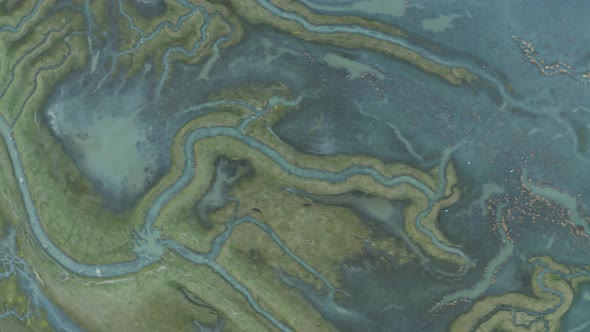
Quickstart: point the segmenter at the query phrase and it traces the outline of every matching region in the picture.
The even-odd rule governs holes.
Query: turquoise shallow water
[[[285,253],[323,283],[326,292],[318,292],[303,281],[282,273],[281,282],[300,291],[314,308],[341,330],[404,331],[445,331],[452,320],[483,296],[519,292],[530,295],[533,262],[526,262],[533,256],[550,255],[559,262],[576,266],[590,265],[587,240],[571,230],[577,226],[589,234],[587,214],[590,210],[589,167],[590,87],[580,74],[588,70],[586,15],[589,5],[583,2],[538,1],[534,2],[415,1],[383,13],[376,12],[373,1],[302,1],[315,11],[337,15],[354,14],[397,25],[440,47],[433,49],[365,27],[349,25],[314,25],[295,14],[275,8],[269,0],[258,1],[274,15],[297,22],[308,30],[325,34],[344,32],[370,36],[407,47],[442,64],[467,67],[481,79],[477,85],[456,87],[404,63],[367,50],[346,49],[305,42],[264,26],[246,25],[246,40],[213,56],[214,61],[192,66],[166,61],[164,72],[175,70],[170,82],[155,74],[148,63],[141,74],[128,80],[112,72],[110,65],[121,55],[109,45],[94,44],[97,62],[74,74],[54,89],[43,110],[43,120],[75,163],[103,197],[105,207],[118,213],[130,209],[170,168],[169,152],[175,132],[190,120],[223,105],[245,107],[260,116],[263,110],[242,100],[224,99],[209,104],[201,101],[216,91],[251,84],[283,83],[292,91],[293,99],[271,99],[268,104],[286,104],[298,109],[270,128],[283,141],[301,151],[315,155],[364,154],[389,162],[403,162],[424,170],[453,161],[457,171],[463,197],[436,218],[442,232],[459,247],[446,245],[420,224],[428,209],[415,222],[439,249],[461,255],[470,267],[461,273],[450,273],[445,265],[407,264],[391,270],[377,264],[374,252],[342,262],[344,301],[334,301],[335,287],[319,272],[285,245],[270,226],[250,216],[232,220],[208,253],[198,253],[162,235],[153,225],[162,208],[181,191],[200,168],[192,147],[197,140],[220,135],[237,138],[274,160],[281,168],[293,175],[338,183],[355,174],[365,174],[390,187],[407,182],[433,200],[442,198],[441,189],[433,191],[409,175],[388,179],[370,167],[352,167],[336,174],[292,165],[277,152],[241,131],[252,119],[248,119],[239,127],[213,127],[192,131],[184,140],[185,163],[182,176],[154,201],[142,226],[134,236],[136,260],[104,265],[87,264],[73,260],[48,238],[38,218],[37,208],[28,187],[17,145],[11,139],[11,123],[0,121],[0,134],[6,140],[33,235],[45,252],[65,269],[82,276],[104,278],[131,274],[157,262],[168,250],[193,263],[206,265],[237,290],[254,310],[281,331],[290,329],[259,304],[251,292],[214,260],[236,225],[252,222],[268,234]],[[537,57],[549,63],[560,61],[575,68],[563,74],[544,75],[524,56],[516,38],[536,44]],[[585,331],[588,288],[582,287],[562,325],[569,331]],[[36,299],[56,329],[73,330],[79,328],[41,293]],[[203,8],[183,2],[189,12],[176,21],[164,23],[149,36],[130,23],[146,42],[166,27],[180,27],[190,15],[204,12]],[[563,207],[529,209],[530,192],[521,190],[524,183],[535,194]],[[491,227],[501,219],[488,216],[486,202],[490,198],[494,212],[512,211],[504,219],[510,236]],[[8,265],[23,264],[10,238],[0,250]],[[30,272],[25,268],[14,269],[25,292],[38,292]],[[203,38],[190,49],[174,47],[165,51],[165,60],[175,53],[194,55],[207,40]],[[140,11],[148,17],[163,10],[162,3],[144,4]],[[572,226],[559,225],[565,208],[570,210]],[[19,26],[0,26],[0,33],[19,30]],[[362,212],[364,202],[346,201]],[[529,314],[540,318],[555,309]],[[380,220],[366,210],[360,217]],[[539,280],[542,290],[563,296],[548,288]],[[445,305],[455,299],[465,299],[457,305]],[[205,13],[206,22],[218,13]],[[408,241],[397,228],[394,235]],[[444,176],[438,177],[444,189]]]

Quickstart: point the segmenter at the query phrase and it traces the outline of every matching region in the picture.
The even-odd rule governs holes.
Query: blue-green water
[[[480,80],[473,86],[453,86],[406,63],[367,50],[342,48],[307,42],[263,25],[245,24],[245,40],[217,53],[215,62],[186,65],[168,59],[175,53],[197,55],[206,37],[187,49],[175,46],[165,50],[164,73],[175,72],[170,80],[155,74],[149,62],[141,73],[127,80],[112,69],[121,53],[89,32],[88,39],[97,39],[90,52],[97,57],[97,67],[88,66],[55,86],[43,110],[43,122],[102,196],[105,208],[120,213],[128,210],[169,171],[171,143],[175,133],[189,121],[222,105],[238,105],[262,115],[263,110],[243,100],[221,99],[214,103],[202,101],[215,92],[246,85],[282,83],[294,94],[292,99],[274,99],[268,102],[296,108],[271,129],[283,141],[302,152],[316,155],[363,154],[389,162],[403,162],[424,170],[453,161],[463,193],[459,201],[436,217],[440,230],[459,247],[443,244],[419,222],[429,210],[415,221],[418,229],[428,235],[439,249],[461,255],[470,267],[461,273],[445,273],[445,267],[408,264],[389,269],[376,263],[371,253],[341,262],[344,300],[334,300],[335,288],[324,276],[285,245],[270,226],[250,216],[231,220],[208,253],[198,253],[173,240],[162,238],[154,223],[162,208],[189,184],[200,165],[192,147],[197,140],[217,136],[233,137],[268,156],[285,171],[295,176],[338,183],[356,174],[366,174],[389,188],[407,182],[431,200],[441,199],[445,173],[438,174],[441,189],[433,191],[410,175],[387,179],[372,168],[357,166],[335,173],[294,166],[272,148],[242,132],[251,119],[236,128],[220,126],[193,130],[183,141],[185,160],[180,178],[154,200],[135,239],[136,260],[104,265],[79,263],[68,256],[45,234],[27,183],[18,147],[11,138],[11,124],[1,118],[0,131],[7,145],[34,238],[51,258],[65,269],[82,276],[106,278],[134,273],[158,261],[169,250],[193,263],[206,265],[236,289],[254,310],[281,331],[290,328],[262,307],[247,288],[215,261],[235,226],[251,222],[265,231],[286,254],[322,282],[327,290],[324,295],[294,276],[280,274],[282,283],[298,290],[322,316],[343,331],[445,331],[454,318],[467,311],[483,296],[519,292],[532,296],[533,257],[548,255],[563,264],[581,267],[590,265],[588,257],[589,168],[590,88],[582,73],[588,70],[588,3],[551,1],[412,1],[400,15],[374,12],[371,1],[301,1],[315,12],[334,15],[355,14],[401,27],[439,47],[434,50],[395,36],[356,25],[313,25],[296,14],[278,9],[268,0],[257,1],[275,15],[301,24],[305,29],[322,34],[341,32],[370,36],[407,47],[441,64],[469,68]],[[523,55],[514,36],[533,43],[546,64],[560,61],[576,68],[567,74],[545,75]],[[588,286],[582,286],[561,326],[568,331],[590,331],[586,316]],[[47,313],[55,330],[78,329],[48,298],[37,294],[38,307]],[[153,38],[166,26],[180,27],[189,15],[203,12],[207,22],[216,14],[186,2],[187,15],[165,22],[149,36],[138,30],[144,42]],[[15,251],[13,239],[8,238],[0,248],[4,264],[25,264]],[[19,266],[20,286],[26,293],[37,292],[29,270]],[[146,17],[156,16],[166,7],[160,2],[139,9]],[[112,1],[113,11],[128,20],[130,29],[139,29],[120,10],[119,2]],[[456,305],[438,305],[446,296],[465,299]],[[494,228],[502,217],[511,239]],[[0,26],[0,34],[19,30],[19,26]],[[535,194],[553,204],[530,203]],[[543,317],[558,307],[528,315]],[[353,71],[370,69],[369,74],[358,77]],[[451,23],[428,20],[448,16]],[[488,215],[488,203],[500,216]],[[197,79],[206,67],[208,79]],[[542,290],[554,292],[540,281]]]

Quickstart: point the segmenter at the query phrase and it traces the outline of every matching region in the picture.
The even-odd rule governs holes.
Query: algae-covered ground
[[[186,0],[0,0],[0,331],[391,331],[536,331],[584,330],[585,286],[590,279],[588,211],[586,177],[588,112],[583,91],[588,69],[574,54],[583,52],[548,35],[531,35],[524,26],[536,23],[529,5],[504,2],[496,8],[481,4],[443,1],[435,4],[386,1]],[[537,16],[562,23],[576,12],[543,4],[535,8]],[[501,19],[511,20],[509,34],[502,28],[488,29]],[[567,46],[574,50],[565,56],[554,51]]]

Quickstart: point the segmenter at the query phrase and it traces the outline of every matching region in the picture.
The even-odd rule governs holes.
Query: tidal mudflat
[[[585,331],[590,275],[590,217],[588,180],[590,101],[584,13],[589,5],[577,1],[566,5],[556,1],[518,2],[335,0],[229,0],[225,1],[153,0],[0,1],[0,297],[0,330],[67,331],[539,331]]]

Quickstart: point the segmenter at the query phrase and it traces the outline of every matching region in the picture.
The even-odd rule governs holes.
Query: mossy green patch
[[[542,279],[544,286],[563,295],[563,302],[560,306],[560,297],[545,291],[538,282],[538,277],[545,268],[540,265],[536,265],[531,281],[535,297],[531,297],[518,293],[511,293],[495,296],[488,296],[481,299],[466,313],[455,319],[450,327],[450,331],[469,331],[475,328],[484,331],[492,331],[500,329],[511,331],[520,331],[517,326],[512,325],[513,312],[508,311],[510,315],[501,310],[494,312],[499,306],[506,306],[523,309],[534,312],[542,312],[557,307],[555,310],[543,316],[549,327],[549,331],[559,331],[561,326],[561,320],[563,316],[569,309],[573,301],[574,290],[569,282],[556,273],[547,270]],[[566,266],[558,263],[548,257],[537,257],[530,260],[539,260],[561,271],[568,270]],[[521,322],[529,321],[535,318],[523,313],[517,318]],[[544,332],[546,326],[536,324],[533,328],[541,327]],[[588,280],[584,275],[573,279],[579,278]],[[479,327],[475,325],[483,320]],[[506,324],[508,316],[510,324]]]
[[[221,252],[218,262],[242,284],[251,290],[259,304],[267,309],[276,317],[280,317],[296,331],[330,331],[335,329],[324,320],[302,296],[298,291],[282,283],[277,274],[279,269],[303,279],[312,278],[309,273],[296,263],[274,243],[270,237],[254,224],[242,224],[234,228],[232,235]],[[302,276],[307,274],[307,278]]]

